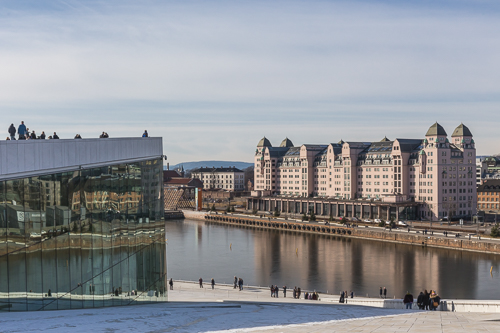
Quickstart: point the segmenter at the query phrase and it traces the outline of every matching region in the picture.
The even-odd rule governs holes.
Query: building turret
[[[294,147],[292,141],[287,138],[285,138],[281,143],[279,147],[285,147],[289,148]]]
[[[461,123],[454,131],[451,137],[452,137],[452,141],[457,147],[468,148],[472,148],[471,145],[473,145],[472,133],[470,131],[467,126],[463,125],[463,123]]]
[[[272,145],[269,140],[265,137],[263,137],[259,142],[257,146],[258,147],[272,147]]]

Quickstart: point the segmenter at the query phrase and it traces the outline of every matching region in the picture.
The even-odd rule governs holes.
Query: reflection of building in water
[[[0,142],[0,150],[10,156],[9,163],[0,159],[0,311],[17,311],[112,306],[166,300],[166,280],[165,233],[162,204],[162,138],[128,138],[124,139],[54,140],[39,140]],[[35,167],[18,162],[17,152],[40,157]],[[56,150],[60,152],[56,157],[52,152]]]
[[[371,285],[375,285],[388,288],[388,297],[402,297],[408,289],[416,295],[422,290],[433,289],[466,298],[470,298],[472,293],[477,287],[477,260],[459,260],[461,256],[479,256],[479,255],[450,250],[430,249],[415,246],[345,238],[329,235],[305,234],[273,230],[254,230],[254,268],[258,285],[277,284],[281,287],[286,284],[289,288],[309,286],[309,288],[336,293],[341,290],[352,290],[359,296],[367,296],[359,292]],[[457,275],[452,281],[447,279],[450,269],[469,273]],[[378,288],[366,291],[370,297],[378,296]],[[448,257],[456,259],[449,263],[445,262]],[[468,285],[471,290],[464,290],[463,285]],[[325,289],[321,290],[320,285]]]

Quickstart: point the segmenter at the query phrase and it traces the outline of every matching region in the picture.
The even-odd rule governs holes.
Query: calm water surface
[[[300,287],[305,290],[326,291],[336,293],[341,290],[353,291],[358,295],[378,296],[379,288],[385,286],[388,290],[388,297],[403,297],[407,289],[416,294],[424,289],[435,289],[443,297],[449,299],[500,299],[500,256],[422,247],[363,240],[337,238],[327,235],[300,234],[287,231],[261,230],[243,227],[218,225],[210,222],[189,220],[167,221],[167,273],[169,278],[188,280],[198,280],[201,276],[207,283],[211,278],[220,283],[232,283],[234,275],[244,278],[244,284],[266,286],[274,284]]]

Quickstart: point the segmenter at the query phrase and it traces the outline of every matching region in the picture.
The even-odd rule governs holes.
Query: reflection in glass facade
[[[162,202],[162,159],[153,159],[140,162],[107,166],[25,178],[0,181],[0,311],[26,311],[82,308],[125,305],[167,300],[166,288],[165,227]]]

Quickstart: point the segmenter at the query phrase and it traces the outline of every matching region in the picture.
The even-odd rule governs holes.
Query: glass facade
[[[163,301],[167,301],[166,280],[165,222],[163,218],[162,159],[154,159],[140,162],[99,167],[18,179],[0,181],[0,311],[26,311],[83,308],[125,305]]]

